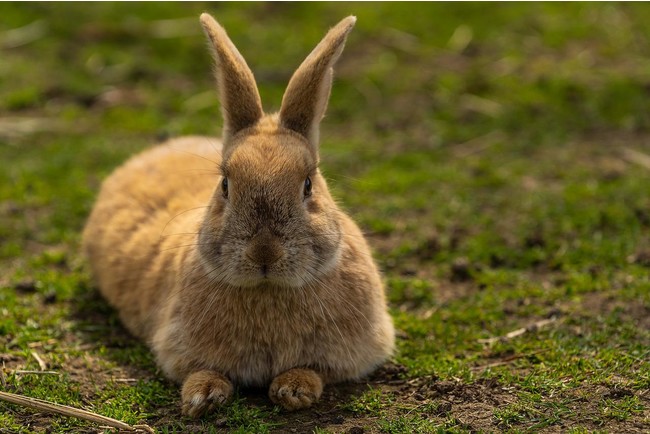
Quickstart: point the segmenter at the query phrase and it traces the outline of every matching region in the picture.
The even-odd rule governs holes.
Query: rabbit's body
[[[205,137],[186,137],[177,139],[138,154],[112,173],[104,182],[93,211],[86,226],[83,238],[84,248],[90,263],[93,275],[104,297],[118,310],[121,320],[134,335],[151,342],[155,331],[162,326],[161,310],[178,296],[178,283],[192,249],[196,249],[196,235],[218,177],[217,168],[222,145],[219,140]]]
[[[135,156],[106,179],[85,230],[83,242],[93,273],[103,295],[115,306],[128,330],[147,341],[166,375],[183,384],[183,412],[195,416],[232,395],[232,383],[259,386],[271,383],[270,398],[290,409],[306,407],[319,398],[323,383],[359,378],[381,364],[393,351],[394,331],[386,306],[381,280],[362,234],[353,221],[336,206],[318,169],[317,122],[323,114],[331,82],[331,68],[354,21],[350,17],[330,32],[294,76],[278,115],[263,115],[253,80],[242,58],[217,23],[204,15],[201,19],[215,47],[226,127],[224,140],[201,137],[178,138]],[[316,93],[313,104],[300,102],[312,89]]]
[[[131,332],[149,342],[161,367],[170,378],[181,381],[191,372],[200,368],[218,370],[239,384],[260,386],[269,383],[278,374],[296,366],[317,368],[331,381],[358,378],[376,366],[392,344],[392,326],[383,303],[382,286],[377,273],[359,275],[359,269],[375,270],[359,229],[346,215],[340,212],[342,238],[337,265],[321,279],[325,284],[296,289],[263,284],[249,289],[215,283],[202,264],[198,248],[198,234],[219,177],[221,144],[219,140],[202,137],[187,137],[173,140],[137,155],[112,174],[105,182],[84,235],[85,247],[102,293],[117,309],[123,322]]]

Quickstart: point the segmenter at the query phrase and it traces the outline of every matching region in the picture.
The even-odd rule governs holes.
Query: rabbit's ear
[[[279,117],[281,125],[306,137],[312,146],[317,150],[319,135],[319,124],[326,110],[332,84],[333,66],[342,52],[348,34],[356,22],[356,17],[350,15],[333,27],[303,62],[293,75],[284,94]]]
[[[228,139],[239,131],[255,124],[263,115],[262,105],[253,74],[243,58],[224,30],[211,15],[204,13],[199,18],[206,34],[211,42],[213,54],[216,64],[216,75],[220,100],[224,119],[224,129],[223,134],[224,142],[227,143]]]

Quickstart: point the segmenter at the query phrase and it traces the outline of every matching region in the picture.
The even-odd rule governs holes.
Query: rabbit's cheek
[[[318,214],[322,211],[322,207],[319,201],[313,198],[308,198],[310,199],[305,200],[306,206],[307,211],[311,214]]]
[[[213,234],[202,230],[199,236],[199,251],[202,257],[208,261],[213,262],[217,260],[223,253],[223,241]]]

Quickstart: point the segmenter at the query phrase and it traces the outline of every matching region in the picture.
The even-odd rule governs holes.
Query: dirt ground
[[[310,409],[291,413],[280,411],[266,421],[278,433],[310,433],[319,428],[329,432],[354,434],[383,432],[378,425],[379,416],[374,411],[362,412],[348,410],[344,404],[370,390],[380,390],[382,400],[389,400],[391,404],[382,409],[381,419],[417,416],[441,426],[449,425],[470,432],[491,432],[509,430],[507,426],[501,426],[494,417],[494,411],[517,402],[517,387],[505,385],[494,379],[484,379],[468,384],[460,379],[442,380],[434,376],[409,377],[407,368],[401,364],[387,363],[363,381],[327,386],[319,403]],[[602,411],[594,396],[617,400],[637,396],[646,409],[650,407],[650,390],[634,390],[615,383],[566,389],[552,399],[564,403],[582,419],[563,420],[559,415],[554,424],[546,426],[516,424],[516,428],[535,432],[562,433],[576,427],[590,431],[637,433],[648,433],[647,419],[650,412],[646,410],[636,417],[625,420],[603,420],[599,415]],[[91,403],[97,399],[96,392],[109,382],[131,383],[159,379],[159,373],[125,364],[108,372],[89,356],[69,357],[57,369],[68,374],[84,401]],[[183,419],[188,432],[201,433],[207,424],[217,428],[219,432],[230,432],[227,419],[218,412],[194,423],[182,417],[178,403],[154,409],[152,428],[161,428]],[[615,309],[624,309],[626,315],[636,319],[640,326],[648,326],[649,310],[614,302],[607,294],[594,293],[583,299],[582,308],[590,312],[598,311],[604,314]],[[34,431],[50,433],[51,416],[40,412],[28,413],[22,412],[20,417],[24,425]],[[118,325],[102,343],[113,348],[142,345]],[[239,392],[247,406],[270,409],[271,405],[264,389],[244,389]],[[110,309],[77,312],[77,320],[104,324],[110,321]],[[508,354],[497,354],[474,368],[479,371],[491,366],[507,365],[517,359]],[[447,299],[461,296],[472,290],[470,285],[463,282],[450,285],[441,297]],[[25,365],[24,358],[0,354],[5,373]],[[547,417],[553,419],[555,406],[540,406]],[[95,345],[90,335],[82,337],[82,345],[90,348]],[[89,294],[87,302],[102,303],[97,294]],[[86,428],[74,432],[92,433],[105,431],[95,428]],[[63,340],[78,343],[79,336],[70,335]]]

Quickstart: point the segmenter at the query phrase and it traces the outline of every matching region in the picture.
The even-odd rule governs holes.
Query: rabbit
[[[182,413],[195,418],[229,401],[235,386],[268,387],[270,400],[290,411],[309,407],[320,398],[325,384],[362,378],[387,360],[394,352],[394,328],[385,297],[382,280],[360,228],[335,203],[319,170],[319,124],[324,115],[332,86],[333,67],[357,18],[347,17],[328,32],[290,79],[278,114],[264,114],[253,74],[227,34],[212,16],[204,12],[199,19],[212,48],[224,123],[222,139],[196,136],[176,138],[136,155],[106,178],[84,229],[82,244],[93,277],[102,295],[115,308],[128,331],[148,343],[163,374],[181,385]]]

